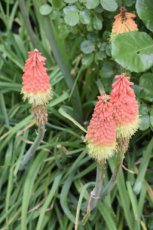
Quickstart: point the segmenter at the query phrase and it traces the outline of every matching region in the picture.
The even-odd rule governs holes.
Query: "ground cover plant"
[[[3,0],[0,4],[0,105],[0,221],[0,229],[19,230],[45,230],[57,229],[64,230],[77,229],[81,230],[100,229],[128,229],[132,230],[143,229],[153,229],[153,195],[152,162],[153,141],[152,137],[153,121],[153,31],[153,4],[151,0],[93,0],[44,0],[40,1],[32,0],[25,1]],[[139,106],[139,128],[135,134],[129,139],[123,140],[122,152],[127,152],[121,157],[116,153],[106,161],[104,159],[105,170],[99,169],[105,175],[102,179],[98,171],[99,158],[95,160],[97,155],[90,151],[90,122],[99,97],[100,101],[104,93],[113,95],[113,83],[117,81],[116,76],[129,76],[128,81],[134,83],[129,89],[135,101],[135,110],[137,112],[137,101]],[[46,114],[42,124],[40,109],[36,112],[35,107],[23,99],[24,89],[22,79],[25,62],[28,58],[28,51],[39,52],[46,58],[46,67],[53,93],[52,98],[42,110],[48,113],[48,121]],[[32,158],[21,168],[24,157],[39,135],[38,125],[44,128],[44,138],[38,141]],[[95,186],[96,196],[94,200],[91,193]],[[119,159],[123,160],[123,165],[118,163]],[[113,180],[109,183],[112,175],[114,175]],[[126,110],[125,116],[131,112]],[[103,102],[109,99],[105,97]],[[89,203],[90,197],[93,203]],[[35,119],[34,115],[37,119],[37,125]]]

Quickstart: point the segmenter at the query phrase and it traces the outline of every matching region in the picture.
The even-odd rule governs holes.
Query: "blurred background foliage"
[[[26,0],[2,0],[0,6],[0,111],[0,230],[7,230],[49,230],[53,229],[68,230],[74,229],[76,212],[79,225],[78,230],[104,229],[109,230],[121,229],[140,230],[153,229],[153,181],[152,177],[153,169],[153,161],[152,157],[153,141],[152,137],[153,125],[153,42],[152,38],[153,26],[153,7],[152,0],[52,0]],[[85,212],[83,204],[88,198],[95,182],[96,163],[88,157],[86,148],[83,140],[85,134],[78,126],[78,121],[85,129],[88,125],[101,86],[105,89],[106,93],[110,92],[114,76],[123,72],[130,74],[140,106],[141,125],[140,129],[132,139],[124,161],[124,167],[119,176],[117,185],[109,195],[102,201],[83,225],[82,220]],[[36,156],[29,164],[25,171],[19,172],[19,164],[22,157],[33,141],[36,135],[36,130],[28,103],[22,101],[20,93],[22,73],[28,50],[39,49],[47,59],[47,68],[54,90],[54,99],[48,104],[49,120],[46,126],[45,138],[38,150]],[[117,36],[111,44],[110,38],[114,16],[118,13],[121,6],[137,15],[136,20],[140,32],[129,33]],[[105,178],[105,184],[109,179],[114,166],[115,157],[109,160]]]

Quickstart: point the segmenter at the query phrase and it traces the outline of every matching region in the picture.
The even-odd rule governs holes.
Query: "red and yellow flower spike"
[[[22,92],[24,96],[24,100],[28,99],[29,103],[35,106],[39,105],[43,105],[47,103],[50,98],[51,100],[52,94],[52,92],[50,84],[50,80],[48,75],[46,71],[45,64],[46,58],[42,56],[40,52],[36,49],[34,51],[30,51],[29,54],[29,56],[25,64],[24,71],[24,73],[22,77],[23,83]]]
[[[48,101],[52,98],[52,89],[50,84],[50,80],[46,70],[45,65],[46,58],[42,56],[42,55],[36,48],[34,51],[30,51],[28,59],[26,61],[24,69],[24,73],[22,77],[23,85],[21,93],[22,93],[24,97],[23,97],[25,101],[27,99],[29,103],[33,105],[33,111],[36,118],[37,124],[43,127],[47,120],[47,116],[46,105]]]
[[[121,7],[120,12],[120,13],[115,16],[115,20],[113,24],[112,33],[112,35],[120,34],[130,32],[137,31],[138,29],[137,25],[133,19],[137,16],[136,15],[132,13],[128,13],[126,9],[123,7]]]
[[[116,82],[112,85],[113,89],[111,93],[111,101],[113,105],[113,114],[114,118],[117,128],[117,137],[120,138],[125,138],[129,139],[137,130],[139,126],[140,121],[139,118],[138,103],[135,96],[134,90],[130,87],[134,83],[130,82],[129,77],[128,77],[123,74],[115,76]]]
[[[103,161],[101,160],[107,159],[112,156],[116,147],[116,130],[115,123],[113,119],[113,106],[108,95],[103,95],[105,96],[98,96],[98,101],[96,104],[92,118],[89,125],[87,129],[87,137],[86,135],[88,151],[90,156],[90,157],[94,158],[98,161]]]

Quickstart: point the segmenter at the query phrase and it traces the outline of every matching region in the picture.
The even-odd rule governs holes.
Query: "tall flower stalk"
[[[103,94],[102,96],[98,96],[98,101],[96,104],[93,115],[88,127],[87,132],[87,146],[89,155],[97,161],[96,183],[94,188],[90,194],[90,196],[87,207],[87,213],[84,219],[85,220],[93,209],[97,206],[98,202],[101,198],[102,191],[103,187],[103,182],[105,173],[106,161],[109,158],[113,155],[116,148],[116,128],[115,123],[113,117],[113,106],[111,102],[110,101],[110,96],[108,95]]]
[[[124,155],[128,148],[130,137],[137,131],[140,122],[139,118],[138,103],[137,103],[134,91],[131,87],[133,84],[128,76],[123,74],[115,76],[115,81],[112,86],[112,91],[110,95],[111,96],[105,95],[98,97],[98,101],[95,107],[93,115],[88,127],[87,134],[87,144],[89,155],[97,161],[97,168],[96,183],[94,188],[90,195],[87,207],[87,213],[84,219],[85,221],[90,213],[96,206],[99,200],[104,198],[114,187],[117,181],[118,176],[123,163]],[[110,180],[106,186],[103,185],[103,181],[106,164],[106,160],[115,153],[116,159],[116,166]]]
[[[42,54],[36,49],[33,51],[29,51],[29,56],[25,64],[24,71],[24,73],[22,77],[23,84],[21,93],[23,94],[23,99],[28,101],[32,106],[33,113],[37,124],[38,126],[38,132],[37,136],[35,140],[30,148],[24,156],[20,164],[19,170],[23,170],[29,161],[35,153],[37,148],[40,144],[44,136],[45,130],[45,125],[47,121],[48,117],[47,109],[46,105],[48,101],[52,98],[52,89],[50,84],[50,80],[46,70],[45,65],[46,58],[42,56]]]

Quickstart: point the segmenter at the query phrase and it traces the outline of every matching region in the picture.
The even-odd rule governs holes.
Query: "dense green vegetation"
[[[153,229],[153,185],[152,172],[153,163],[152,159],[153,141],[152,137],[153,123],[153,16],[153,7],[152,0],[67,0],[29,1],[3,0],[0,4],[0,22],[1,26],[0,37],[0,175],[0,230],[49,230],[53,229],[68,230],[74,229],[76,214],[79,219],[79,230],[103,229],[110,230],[120,229],[140,230]],[[98,207],[93,211],[83,225],[82,220],[85,212],[83,203],[87,201],[94,184],[96,172],[96,162],[88,157],[87,151],[84,141],[84,130],[80,129],[78,123],[86,129],[91,117],[100,87],[103,87],[109,95],[114,76],[123,72],[126,72],[131,75],[131,80],[135,83],[134,88],[140,107],[141,126],[139,130],[130,141],[130,145],[124,160],[124,166],[121,171],[116,186],[111,193],[106,196],[104,200],[98,203]],[[35,139],[37,128],[34,124],[30,105],[22,100],[21,90],[23,67],[29,51],[35,48],[39,49],[47,59],[47,68],[54,91],[54,98],[48,105],[49,118],[44,139],[37,151],[36,155],[28,165],[25,171],[19,172],[19,165],[23,155]],[[116,36],[111,44],[110,37],[114,18],[122,5],[130,12],[135,13],[139,31]],[[108,161],[104,184],[107,183],[115,166],[115,156]]]

